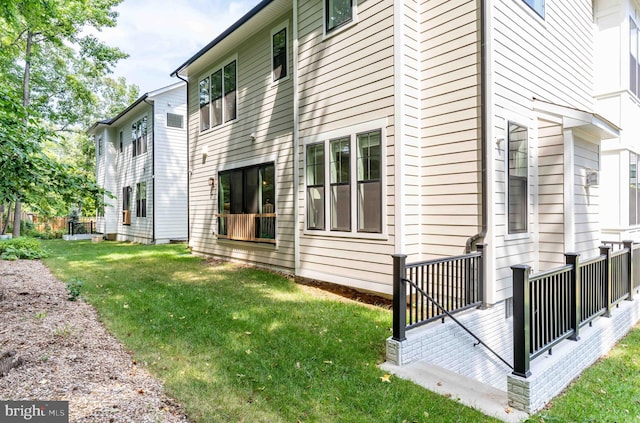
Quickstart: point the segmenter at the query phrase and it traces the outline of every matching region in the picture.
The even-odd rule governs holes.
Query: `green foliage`
[[[93,174],[93,162],[88,139],[84,132],[89,121],[102,114],[98,108],[98,100],[103,80],[119,60],[127,55],[116,48],[108,47],[91,34],[90,28],[97,30],[115,25],[117,14],[113,9],[123,0],[25,0],[19,2],[13,1],[0,3],[0,106],[0,203],[21,201],[43,216],[64,215],[72,204],[86,204],[89,212],[93,213],[101,204],[95,198],[103,198],[104,192],[98,189]]]
[[[26,237],[21,237],[4,240],[0,240],[0,259],[8,260],[27,259],[40,259],[48,256],[48,251],[41,245],[40,241],[34,238]]]
[[[73,279],[66,284],[66,288],[68,293],[68,300],[71,301],[76,301],[80,295],[83,284],[82,280],[77,279]]]
[[[169,394],[183,406],[191,422],[234,421],[269,422],[491,422],[496,421],[453,400],[430,392],[410,382],[387,375],[376,366],[384,359],[385,339],[390,335],[391,315],[389,310],[336,300],[311,294],[285,277],[264,271],[223,264],[211,265],[190,254],[183,244],[147,246],[114,242],[105,243],[48,241],[46,245],[55,252],[45,262],[59,279],[68,280],[81,276],[84,282],[83,297],[97,308],[103,322],[149,371],[161,379]]]

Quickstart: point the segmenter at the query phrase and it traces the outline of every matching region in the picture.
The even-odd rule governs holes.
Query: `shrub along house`
[[[513,337],[499,332],[512,323],[513,265],[527,264],[535,273],[565,264],[564,251],[594,256],[601,241],[599,173],[601,169],[600,151],[603,140],[619,138],[620,127],[594,111],[602,109],[593,89],[600,66],[596,42],[601,35],[594,23],[594,14],[609,1],[479,0],[434,1],[264,0],[172,73],[187,80],[189,149],[189,243],[194,252],[281,270],[306,278],[392,295],[395,253],[405,255],[409,263],[461,255],[480,247],[483,266],[464,264],[485,282],[469,295],[462,269],[440,288],[451,288],[442,303],[464,296],[463,308],[481,303],[489,309],[464,315],[508,356],[513,353]],[[468,344],[429,353],[433,363],[475,378],[506,391],[508,370],[499,359],[484,372],[487,352]],[[390,357],[403,364],[421,357],[415,336],[408,340],[389,340]],[[541,405],[538,400],[517,405],[530,411]],[[454,342],[468,339],[451,331]]]
[[[187,138],[185,122],[186,110],[186,85],[180,82],[145,94],[112,119],[97,122],[88,131],[94,138],[96,145],[96,177],[98,184],[111,193],[115,198],[105,195],[106,207],[97,214],[97,231],[112,239],[145,243],[166,243],[172,241],[184,241],[188,238],[187,227]]]

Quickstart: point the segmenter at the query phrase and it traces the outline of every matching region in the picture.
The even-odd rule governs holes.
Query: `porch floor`
[[[508,404],[507,392],[503,391],[480,382],[434,365],[423,360],[419,360],[403,366],[397,366],[387,362],[381,364],[380,368],[400,378],[409,380],[429,390],[448,397],[459,402],[505,422],[521,422],[527,418],[528,414],[522,411],[510,408]]]

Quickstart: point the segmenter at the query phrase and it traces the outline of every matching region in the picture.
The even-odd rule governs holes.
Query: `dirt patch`
[[[109,334],[98,320],[95,310],[81,299],[74,302],[67,300],[68,294],[64,284],[53,277],[47,268],[39,261],[0,261],[0,314],[2,321],[0,328],[0,356],[4,353],[13,360],[21,360],[21,364],[8,370],[6,376],[0,377],[0,398],[8,400],[50,400],[69,401],[69,422],[188,422],[178,404],[164,394],[162,385],[140,366],[113,336]]]

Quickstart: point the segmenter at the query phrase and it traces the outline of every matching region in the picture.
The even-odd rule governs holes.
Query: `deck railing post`
[[[478,287],[477,285],[478,300],[481,304],[480,303],[480,308],[487,308],[486,300],[487,296],[485,291],[487,286],[485,277],[486,261],[486,248],[487,244],[476,244],[476,250],[481,254],[479,262],[478,277]]]
[[[393,256],[393,332],[392,339],[399,341],[404,341],[406,338],[405,334],[406,326],[406,310],[407,306],[406,299],[405,267],[406,263],[406,255],[400,254],[394,254]]]
[[[513,374],[526,378],[531,375],[530,368],[530,362],[531,342],[530,335],[531,331],[530,322],[531,319],[530,314],[531,305],[529,280],[530,266],[526,265],[511,266],[513,273],[513,337],[514,369]]]
[[[573,268],[571,274],[571,281],[570,322],[573,332],[569,339],[576,341],[580,339],[579,335],[581,311],[581,278],[579,266],[579,261],[580,253],[565,253],[565,261],[567,265],[571,265]]]
[[[627,284],[628,282],[628,294],[627,301],[633,301],[633,292],[634,282],[633,278],[634,272],[634,256],[633,241],[628,241],[623,241],[624,248],[629,250],[628,257],[627,267],[626,271],[628,276]]]
[[[605,317],[611,317],[612,299],[612,276],[611,253],[611,246],[603,245],[599,247],[601,257],[602,255],[606,256],[604,266],[603,275],[605,286],[604,290],[605,300],[605,304],[606,310],[604,314]]]

